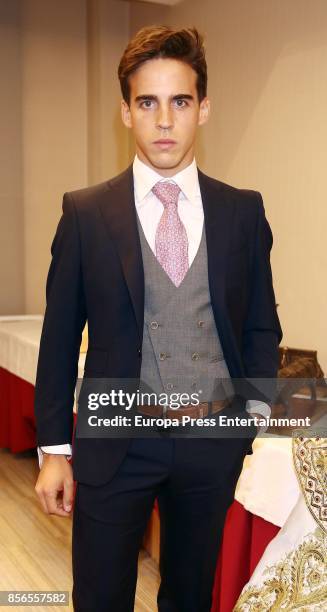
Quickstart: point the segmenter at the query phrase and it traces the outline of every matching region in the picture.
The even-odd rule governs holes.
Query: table
[[[15,453],[36,447],[36,438],[34,412],[34,389],[38,355],[43,319],[42,315],[23,315],[19,316],[0,316],[0,447],[9,449]],[[78,376],[82,378],[86,354],[82,352],[79,359]]]

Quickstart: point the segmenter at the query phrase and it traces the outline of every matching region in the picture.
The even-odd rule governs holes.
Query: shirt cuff
[[[254,413],[262,415],[262,418],[269,419],[271,412],[271,407],[267,403],[256,400],[247,400],[246,405],[246,411],[250,414]],[[258,428],[258,434],[265,433],[268,428],[268,423],[259,427]]]
[[[38,456],[39,462],[39,468],[41,468],[43,463],[43,453],[48,454],[46,453],[57,454],[61,454],[66,455],[66,459],[70,459],[72,455],[72,445],[68,443],[67,444],[55,445],[37,447]]]
[[[254,413],[260,414],[264,417],[269,418],[271,414],[271,409],[269,405],[267,403],[256,400],[248,400],[246,403],[246,410],[249,414]]]

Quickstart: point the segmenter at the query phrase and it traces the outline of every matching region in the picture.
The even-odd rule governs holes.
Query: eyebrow
[[[140,101],[149,100],[158,101],[158,97],[154,95],[138,95],[140,96],[136,96],[135,101],[136,102]],[[186,99],[190,100],[194,100],[194,96],[193,96],[189,94],[182,94],[182,93],[170,97],[171,100]]]

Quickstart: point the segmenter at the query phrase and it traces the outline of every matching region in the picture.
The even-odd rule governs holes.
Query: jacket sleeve
[[[37,433],[37,445],[42,446],[63,444],[72,442],[74,392],[77,378],[79,351],[83,330],[86,320],[86,311],[82,277],[80,241],[77,214],[71,195],[67,192],[63,198],[63,212],[51,248],[52,259],[48,274],[46,286],[46,307],[40,343],[35,390],[35,413]]]
[[[266,378],[271,380],[272,389],[274,386],[273,381],[277,376],[279,360],[278,346],[282,338],[282,331],[277,313],[270,260],[270,253],[273,242],[272,232],[266,218],[262,198],[259,193],[255,192],[258,199],[258,206],[254,245],[253,249],[250,297],[248,308],[243,329],[242,348],[242,353],[246,376],[250,378]]]

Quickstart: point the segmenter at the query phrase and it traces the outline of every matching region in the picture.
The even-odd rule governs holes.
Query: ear
[[[198,125],[202,125],[207,122],[210,114],[210,100],[206,97],[201,101],[199,111],[199,118]]]
[[[121,101],[121,112],[122,120],[124,124],[127,128],[131,128],[132,126],[131,114],[129,105],[127,103],[123,98]]]

